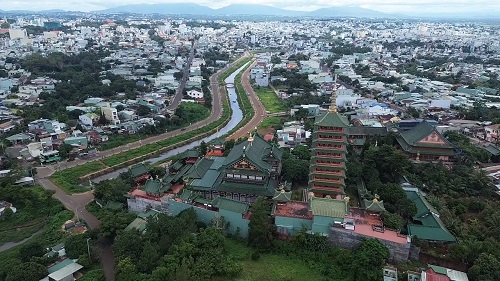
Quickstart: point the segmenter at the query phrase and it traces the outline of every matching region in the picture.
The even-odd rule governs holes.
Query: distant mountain
[[[220,15],[248,15],[277,16],[300,16],[304,14],[304,12],[287,10],[270,6],[265,5],[251,4],[233,4],[225,7],[213,10],[214,13]]]
[[[204,15],[212,16],[233,15],[277,16],[286,16],[297,17],[301,16],[322,17],[386,17],[387,15],[383,13],[367,9],[356,7],[336,7],[320,9],[312,12],[294,11],[265,5],[251,4],[235,4],[216,9],[212,9],[208,7],[196,4],[188,3],[167,3],[165,4],[137,4],[120,6],[108,9],[95,11],[99,13],[132,13],[149,14],[153,13],[164,14]]]
[[[166,3],[164,4],[137,4],[120,6],[103,10],[94,11],[100,13],[128,13],[151,14],[174,14],[197,15],[212,15],[214,10],[208,7],[196,4],[190,3]]]
[[[359,7],[331,7],[329,8],[324,8],[309,12],[304,15],[315,17],[375,17],[373,18],[380,17],[388,17],[392,15],[372,10]]]
[[[35,13],[41,14],[60,13],[64,13],[69,12],[64,10],[58,9],[51,9],[49,10],[32,11],[26,10],[0,10],[0,13],[16,13],[20,14]]]

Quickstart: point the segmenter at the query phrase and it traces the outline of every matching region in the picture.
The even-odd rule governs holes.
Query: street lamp
[[[90,251],[89,240],[91,240],[91,238],[87,238],[86,243],[87,241],[87,245],[89,260],[91,258]]]

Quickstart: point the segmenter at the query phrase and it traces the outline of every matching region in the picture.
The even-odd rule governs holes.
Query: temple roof
[[[145,174],[150,171],[149,167],[147,166],[143,163],[140,163],[130,167],[129,171],[130,171],[132,177],[134,178],[142,175]]]
[[[266,158],[270,158],[272,157],[281,160],[283,152],[282,150],[265,141],[259,134],[255,134],[252,141],[246,140],[239,143],[235,145],[227,157],[224,163],[221,167],[222,170],[232,165],[238,161],[244,158],[248,160],[259,169],[263,172],[268,174],[272,171],[272,167],[269,163],[265,161]]]
[[[290,191],[288,192],[283,189],[279,190],[276,190],[272,199],[273,201],[282,202],[287,202],[291,201],[292,196],[292,192]]]
[[[185,176],[191,179],[199,179],[203,178],[203,177],[210,168],[214,162],[214,159],[200,158],[187,172]]]
[[[402,139],[406,144],[411,146],[428,147],[453,148],[454,148],[452,144],[443,136],[437,131],[433,125],[428,122],[424,120],[419,124],[412,129],[407,131],[401,132],[400,135],[401,138],[398,138],[398,142],[401,144]],[[445,143],[442,144],[425,142],[427,143],[420,143],[424,138],[434,133]]]
[[[422,224],[408,224],[408,231],[409,235],[415,236],[420,239],[426,240],[452,242],[456,241],[455,237],[450,233],[439,217],[439,213],[437,211],[424,197],[419,190],[415,190],[405,189],[406,197],[416,204],[417,212],[413,219]]]
[[[348,127],[349,123],[346,117],[338,113],[327,112],[325,113],[320,115],[315,118],[315,125],[327,126],[340,127]]]
[[[249,208],[249,204],[245,202],[242,202],[222,197],[217,197],[212,201],[212,205],[220,209],[231,211],[236,213],[245,214],[246,214]]]
[[[383,201],[379,201],[377,198],[377,196],[374,196],[376,197],[372,200],[363,199],[363,204],[365,208],[367,211],[376,212],[382,212],[386,211],[384,205],[383,206]]]
[[[143,190],[148,193],[153,194],[162,194],[169,190],[171,186],[170,183],[166,183],[166,184],[159,180],[148,179],[145,185],[142,189]]]

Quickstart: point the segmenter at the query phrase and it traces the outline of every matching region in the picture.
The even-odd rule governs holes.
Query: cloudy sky
[[[186,1],[178,0],[107,0],[103,1],[93,0],[1,0],[0,9],[7,10],[37,10],[58,9],[84,11],[93,11],[122,5],[131,4],[150,3],[148,4],[159,3],[190,2],[208,6],[212,8],[218,8],[232,4],[264,4],[294,10],[312,10],[320,8],[335,6],[358,6],[384,12],[412,14],[416,12],[421,13],[443,13],[458,12],[462,13],[470,11],[479,12],[486,12],[491,14],[500,13],[500,0],[390,0],[286,0],[190,0]]]

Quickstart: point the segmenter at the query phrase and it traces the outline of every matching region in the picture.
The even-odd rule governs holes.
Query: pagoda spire
[[[333,86],[331,98],[330,102],[330,106],[328,111],[331,113],[337,113],[336,101],[337,95],[337,74],[335,74],[334,86]]]

